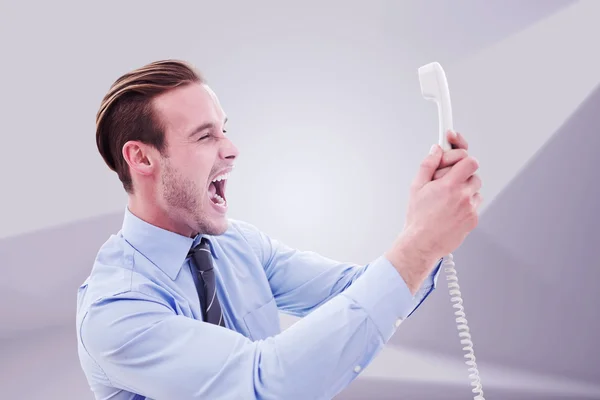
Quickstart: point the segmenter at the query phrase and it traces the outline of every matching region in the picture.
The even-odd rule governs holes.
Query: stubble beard
[[[225,232],[226,227],[216,221],[211,221],[211,217],[207,211],[203,209],[203,196],[206,197],[206,193],[200,189],[196,183],[184,177],[180,174],[172,167],[167,159],[163,159],[162,188],[162,196],[171,214],[193,230],[195,234],[220,235]]]

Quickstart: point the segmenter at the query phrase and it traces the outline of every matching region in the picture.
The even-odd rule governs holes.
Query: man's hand
[[[448,141],[452,147],[452,149],[444,152],[440,165],[433,176],[433,180],[439,179],[448,173],[453,165],[468,156],[468,143],[464,137],[460,133],[449,131],[447,134]]]
[[[462,136],[449,133],[449,141],[454,149],[444,152],[438,145],[434,145],[431,152],[422,162],[419,170],[411,185],[409,203],[404,230],[399,236],[390,250],[384,254],[400,273],[411,291],[414,294],[440,258],[456,249],[476,226],[478,222],[478,208],[482,200],[479,191],[481,187],[481,179],[475,174],[479,166],[478,162],[467,154],[468,144]]]

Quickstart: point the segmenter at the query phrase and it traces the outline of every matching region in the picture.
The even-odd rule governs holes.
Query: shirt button
[[[403,320],[400,319],[396,320],[395,325],[395,327],[399,327],[401,325],[402,321]]]
[[[356,373],[359,373],[361,371],[361,367],[357,365],[354,369],[355,374]]]

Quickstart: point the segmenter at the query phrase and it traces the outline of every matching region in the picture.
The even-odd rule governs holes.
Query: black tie
[[[188,256],[192,256],[192,263],[198,272],[199,283],[203,288],[197,287],[204,318],[205,321],[216,325],[224,326],[222,311],[216,292],[216,285],[211,253],[208,242],[204,237],[201,242],[194,248],[189,251]]]

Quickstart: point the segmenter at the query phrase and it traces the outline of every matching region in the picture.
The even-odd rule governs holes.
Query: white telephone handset
[[[452,111],[449,90],[445,72],[439,63],[433,62],[419,68],[418,72],[422,96],[426,99],[434,101],[437,105],[439,122],[439,144],[444,151],[452,149],[447,140],[447,132],[453,129]],[[452,254],[448,254],[442,261],[442,266],[447,274],[448,285],[453,306],[457,310],[455,314],[459,332],[459,336],[464,347],[466,363],[469,367],[469,377],[472,381],[471,386],[473,386],[472,392],[477,394],[473,399],[478,400],[484,400],[483,393],[470,334],[462,303],[463,303],[459,286]]]

